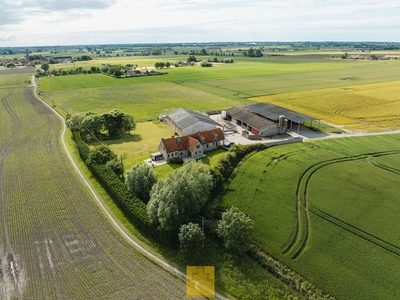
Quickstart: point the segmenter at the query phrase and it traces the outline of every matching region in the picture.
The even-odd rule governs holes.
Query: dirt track
[[[0,299],[180,299],[185,298],[185,283],[154,264],[135,250],[116,232],[74,170],[63,150],[60,140],[62,125],[59,119],[53,112],[34,97],[32,87],[27,87],[27,79],[32,70],[18,69],[9,72],[0,69],[0,77],[12,78],[13,82],[0,81],[0,191],[0,215],[2,219],[0,237]]]

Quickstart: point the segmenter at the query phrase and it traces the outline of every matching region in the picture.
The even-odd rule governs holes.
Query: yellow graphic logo
[[[187,266],[186,275],[187,273],[186,289],[188,298],[195,298],[214,297],[214,276],[215,269],[214,271],[214,266]]]

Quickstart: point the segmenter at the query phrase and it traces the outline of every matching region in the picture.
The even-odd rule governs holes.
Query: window
[[[199,149],[200,147],[200,145],[196,145],[196,149]]]
[[[206,147],[207,149],[209,146],[209,144],[207,144]]]

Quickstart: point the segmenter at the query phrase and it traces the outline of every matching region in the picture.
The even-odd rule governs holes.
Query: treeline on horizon
[[[12,47],[0,47],[0,55],[13,55],[11,54],[50,52],[54,51],[59,52],[65,52],[71,50],[81,49],[83,51],[95,51],[99,49],[103,51],[112,51],[121,50],[127,52],[142,49],[152,50],[157,49],[164,49],[171,51],[177,47],[203,47],[211,48],[226,47],[251,47],[274,46],[288,46],[299,49],[328,47],[361,49],[366,48],[372,50],[400,50],[400,42],[344,42],[322,41],[324,42],[310,41],[284,42],[277,41],[275,42],[210,42],[188,43],[137,43],[115,44],[101,44],[93,45],[89,44],[85,45],[72,45],[36,46]]]

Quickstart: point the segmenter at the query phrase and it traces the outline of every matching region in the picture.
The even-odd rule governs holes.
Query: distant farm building
[[[154,160],[164,159],[165,161],[169,161],[175,158],[186,158],[188,157],[196,159],[204,156],[204,152],[206,152],[217,148],[224,144],[224,134],[220,128],[217,128],[205,131],[201,131],[188,135],[174,137],[166,139],[162,138],[159,147],[159,152],[152,154],[151,158]]]
[[[400,59],[400,55],[385,55],[384,58],[389,59]]]
[[[165,118],[166,122],[173,132],[180,136],[190,135],[199,131],[204,131],[214,129],[222,125],[213,120],[209,117],[201,113],[181,108],[171,113]]]

